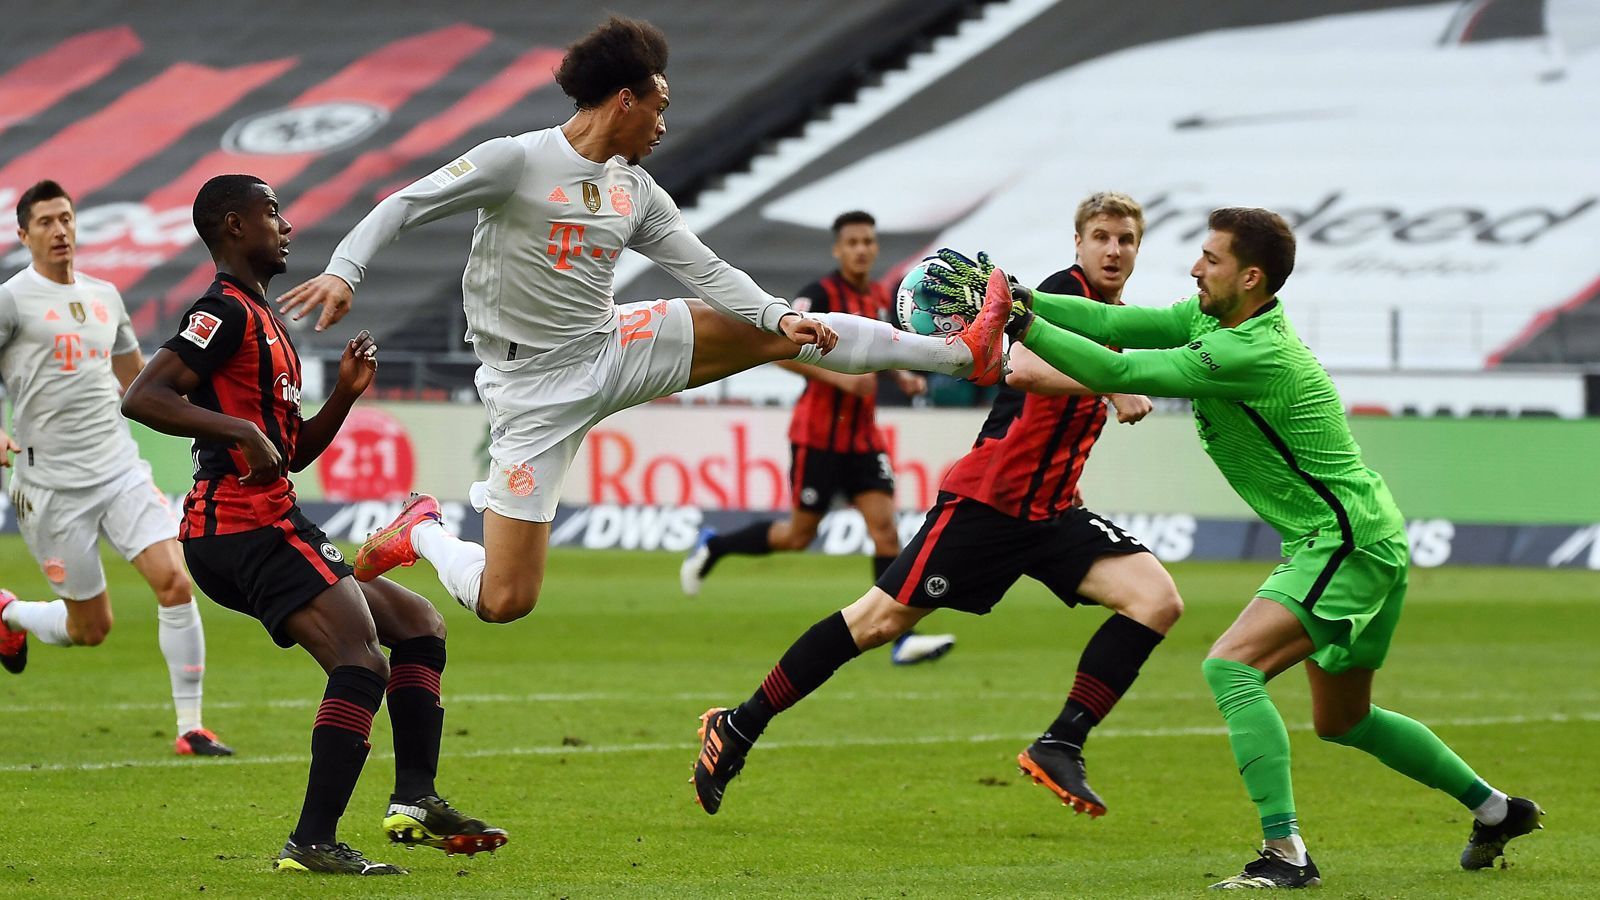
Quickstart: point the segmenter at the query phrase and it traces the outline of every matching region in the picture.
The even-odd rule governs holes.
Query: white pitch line
[[[172,758],[85,763],[17,764],[0,766],[0,774],[18,774],[186,767],[210,768],[254,765],[307,764],[306,754],[197,760]],[[818,740],[762,741],[762,750],[809,749],[866,746],[907,746],[953,744],[975,744],[1005,741],[1030,741],[1038,735],[1018,733],[908,737],[871,737]],[[446,759],[546,756],[571,756],[668,751],[691,753],[699,747],[694,742],[655,742],[631,744],[492,748],[440,754]],[[1600,712],[1535,716],[1475,717],[1433,720],[1428,724],[1438,727],[1486,727],[1526,724],[1559,724],[1600,722]],[[1190,727],[1138,729],[1103,728],[1095,730],[1095,740],[1140,738],[1144,739],[1228,735],[1226,726],[1194,726]],[[1288,725],[1290,731],[1302,732],[1314,729],[1310,722]],[[372,752],[370,759],[392,759],[392,752]]]
[[[736,690],[718,693],[710,691],[647,694],[635,692],[568,692],[444,694],[444,704],[512,704],[636,702],[642,703],[707,702],[725,701],[729,695],[742,693]],[[820,694],[811,702],[914,701],[948,702],[959,701],[1060,701],[1063,692],[1042,691],[842,691]],[[171,701],[138,701],[110,703],[58,703],[0,707],[0,715],[157,711],[171,709]],[[1525,699],[1526,693],[1514,691],[1423,691],[1407,689],[1406,701],[1445,701],[1467,703]],[[206,710],[292,709],[315,708],[321,701],[316,696],[245,701],[206,701]],[[1138,703],[1157,701],[1212,701],[1212,694],[1197,691],[1147,692],[1135,688],[1123,700]],[[1546,702],[1591,703],[1600,701],[1600,692],[1580,691],[1541,696]]]

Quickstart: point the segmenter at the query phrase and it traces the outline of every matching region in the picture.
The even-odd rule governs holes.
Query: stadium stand
[[[488,138],[558,123],[571,106],[549,80],[562,47],[598,22],[601,8],[459,0],[446,6],[418,3],[337,6],[297,0],[275,4],[270,14],[246,16],[226,5],[181,0],[131,11],[120,3],[71,4],[9,22],[0,37],[0,199],[8,210],[21,190],[39,178],[55,177],[76,194],[81,207],[80,266],[120,285],[145,337],[162,332],[209,281],[209,265],[188,224],[187,208],[200,182],[222,171],[251,171],[279,185],[298,233],[290,275],[310,274],[325,263],[335,242],[378,198],[447,161],[444,157]],[[652,19],[672,40],[670,136],[649,166],[667,189],[687,195],[886,57],[980,4],[965,0],[822,0],[804,4],[621,0],[605,10]],[[406,252],[387,257],[366,286],[351,325],[372,329],[392,351],[461,352],[457,283],[472,222],[460,218],[408,238]],[[0,230],[0,268],[13,271],[26,261],[9,229]]]

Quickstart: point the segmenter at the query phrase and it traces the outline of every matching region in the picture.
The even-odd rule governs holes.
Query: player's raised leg
[[[708,814],[717,813],[728,783],[742,770],[746,755],[773,717],[799,702],[829,679],[837,669],[866,650],[888,643],[917,623],[933,610],[903,605],[876,586],[851,605],[819,621],[803,634],[785,653],[749,699],[735,709],[712,708],[701,716],[702,751],[693,768],[697,801]]]
[[[1012,308],[1009,287],[986,295],[980,314],[955,340],[911,334],[879,320],[839,313],[828,313],[817,316],[839,334],[838,344],[826,354],[813,345],[797,345],[783,335],[761,332],[747,322],[723,315],[700,301],[688,301],[694,316],[694,352],[688,387],[699,386],[771,361],[792,359],[832,371],[855,374],[891,369],[908,369],[937,372],[968,378],[982,385],[996,384],[1003,375],[1003,333]]]
[[[381,643],[390,648],[387,700],[393,735],[395,762],[395,783],[382,825],[391,842],[435,847],[449,854],[493,851],[507,842],[506,832],[459,811],[441,796],[436,786],[444,713],[441,698],[441,681],[446,662],[446,627],[436,608],[424,598],[385,578],[361,585]]]

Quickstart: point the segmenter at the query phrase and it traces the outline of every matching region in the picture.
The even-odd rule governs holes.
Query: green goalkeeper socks
[[[1392,769],[1427,786],[1446,792],[1470,809],[1475,809],[1491,796],[1493,790],[1453,751],[1425,725],[1405,716],[1373,705],[1367,717],[1346,733],[1326,740],[1359,749],[1372,755]]]
[[[1245,786],[1260,815],[1265,838],[1269,840],[1283,839],[1298,831],[1290,770],[1290,750],[1286,727],[1265,689],[1265,677],[1262,672],[1242,663],[1220,659],[1206,659],[1202,665],[1202,671],[1228,726],[1230,743]]]

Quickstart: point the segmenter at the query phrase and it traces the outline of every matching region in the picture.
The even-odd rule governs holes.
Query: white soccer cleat
[[[928,635],[907,632],[894,642],[891,655],[892,661],[895,665],[907,665],[935,660],[949,652],[955,644],[955,636],[950,634]]]
[[[690,597],[698,596],[704,581],[704,570],[710,555],[708,540],[717,533],[711,529],[702,529],[696,544],[680,567],[680,586],[684,595]]]

